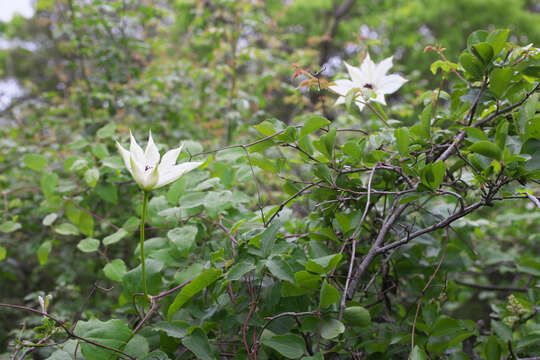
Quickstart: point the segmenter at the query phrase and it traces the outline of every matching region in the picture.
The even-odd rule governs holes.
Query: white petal
[[[348,71],[352,81],[354,83],[353,86],[359,88],[363,86],[368,80],[365,72],[360,68],[355,67],[350,65],[346,62],[344,62],[345,65]]]
[[[360,71],[362,78],[362,86],[366,83],[374,84],[373,83],[375,79],[374,76],[375,75],[376,67],[375,63],[371,60],[369,53],[368,52],[360,67]]]
[[[345,79],[335,80],[335,85],[329,86],[330,89],[336,93],[342,96],[345,96],[349,90],[353,88],[354,86],[353,82],[349,80]]]
[[[378,77],[383,77],[389,70],[393,65],[393,56],[390,57],[385,59],[376,65],[376,73]]]
[[[358,107],[361,112],[365,106],[365,103],[360,101],[356,101],[355,103]]]
[[[154,167],[158,164],[160,159],[160,155],[158,150],[153,140],[152,135],[150,130],[149,133],[149,138],[147,146],[144,155],[146,160],[145,165],[148,165]]]
[[[178,157],[181,152],[183,148],[183,144],[178,148],[172,149],[165,153],[165,155],[163,156],[159,165],[159,171],[161,172],[175,165]]]
[[[134,161],[133,157],[131,157],[131,164],[133,172],[133,177],[134,179],[141,189],[149,191],[155,188],[159,178],[158,168],[154,167],[151,171],[145,171],[144,168]]]
[[[346,98],[343,96],[339,96],[334,105],[338,105],[343,104],[346,102]]]
[[[395,74],[391,74],[391,75],[384,77],[381,82],[377,84],[377,91],[381,92],[385,94],[391,94],[398,90],[407,80],[399,75]]]
[[[131,156],[136,163],[143,167],[145,163],[144,158],[144,154],[142,149],[137,143],[130,130],[130,152]],[[132,169],[133,171],[133,166]]]
[[[383,105],[386,105],[385,96],[384,98],[384,93],[380,91],[379,91],[375,93],[376,96],[372,100],[379,103]]]
[[[173,182],[179,178],[184,174],[196,168],[202,164],[202,162],[188,162],[169,167],[165,172],[159,171],[159,178],[158,182],[155,187],[156,188],[164,186],[169,184]]]
[[[128,151],[120,145],[120,144],[117,140],[116,144],[119,151],[123,159],[126,169],[131,173],[132,173],[130,159],[130,152]]]

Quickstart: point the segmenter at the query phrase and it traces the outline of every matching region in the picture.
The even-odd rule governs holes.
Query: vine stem
[[[433,273],[430,277],[425,286],[418,296],[416,313],[413,322],[411,336],[411,353],[414,349],[415,341],[415,332],[416,324],[422,302],[422,298],[436,276],[442,265],[446,256],[449,235],[448,232],[448,227],[444,230],[446,231],[446,235],[443,246],[442,253],[440,260]]]
[[[146,276],[145,257],[144,248],[145,232],[144,234],[145,227],[145,223],[149,193],[148,191],[143,191],[143,201],[141,218],[140,231],[140,252],[141,258],[142,274],[143,292],[146,298],[148,298],[148,293],[147,289]]]

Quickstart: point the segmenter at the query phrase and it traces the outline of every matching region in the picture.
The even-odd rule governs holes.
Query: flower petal
[[[165,171],[159,171],[159,180],[154,188],[158,188],[169,184],[173,182],[179,178],[184,174],[196,168],[202,164],[202,162],[188,162],[170,167]]]
[[[335,80],[335,85],[329,86],[329,89],[342,96],[346,96],[347,92],[354,87],[354,85],[352,81],[345,79]]]
[[[360,67],[360,70],[362,86],[367,83],[372,84],[373,84],[375,78],[376,64],[371,60],[369,52],[368,52]]]
[[[379,103],[383,105],[386,105],[385,97],[383,96],[386,94],[380,91],[377,91],[375,94],[375,98],[371,99],[374,101]]]
[[[147,146],[145,152],[144,157],[145,155],[145,165],[148,165],[154,167],[158,164],[160,159],[160,155],[158,150],[153,140],[152,135],[150,130],[149,132],[149,138]]]
[[[380,78],[384,77],[389,70],[393,65],[393,56],[390,57],[385,59],[376,65],[376,74],[378,78]]]
[[[407,80],[401,76],[396,74],[390,74],[392,75],[385,76],[382,80],[378,85],[378,89],[377,90],[385,94],[391,94],[398,90]]]
[[[134,161],[142,167],[146,166],[145,165],[145,160],[144,154],[142,149],[137,143],[130,130],[130,153],[133,160]],[[132,165],[132,169],[133,171],[133,167]]]
[[[131,156],[131,164],[133,172],[133,177],[134,179],[141,189],[149,191],[155,188],[159,178],[159,174],[157,166],[151,169],[147,171],[136,162],[134,160]]]
[[[161,172],[175,165],[178,157],[181,152],[183,148],[183,143],[180,147],[167,151],[162,158],[160,163],[159,166],[159,171]]]
[[[365,103],[360,101],[356,101],[355,103],[358,107],[361,112],[365,106]]]
[[[369,82],[369,79],[367,77],[367,73],[360,68],[349,65],[347,62],[344,62],[345,65],[353,83],[353,86],[356,87],[361,88],[367,82]]]
[[[117,140],[116,144],[119,151],[123,159],[126,168],[132,175],[132,172],[130,160],[130,152],[128,151],[120,145],[120,144]]]

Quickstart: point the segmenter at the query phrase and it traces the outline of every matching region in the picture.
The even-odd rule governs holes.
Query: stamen
[[[152,166],[146,165],[145,167],[145,171],[147,171],[153,168]]]

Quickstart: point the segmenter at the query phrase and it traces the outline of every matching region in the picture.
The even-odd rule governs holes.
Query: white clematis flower
[[[399,89],[407,80],[401,76],[396,74],[387,75],[388,70],[393,66],[392,57],[387,58],[376,64],[371,60],[369,52],[359,68],[352,66],[345,62],[344,63],[349,73],[351,80],[346,79],[336,80],[334,85],[328,87],[340,96],[335,103],[340,104],[345,103],[347,93],[353,89],[358,89],[360,96],[354,101],[361,111],[367,102],[372,100],[380,103],[386,105],[384,95],[393,93]]]
[[[139,187],[145,191],[150,191],[172,183],[186,173],[194,169],[202,164],[202,162],[188,162],[176,165],[176,161],[184,146],[169,151],[160,159],[160,154],[153,140],[151,132],[149,132],[149,140],[145,151],[139,146],[130,131],[131,142],[129,151],[123,148],[117,141],[116,143],[124,161],[126,167],[133,177]]]

